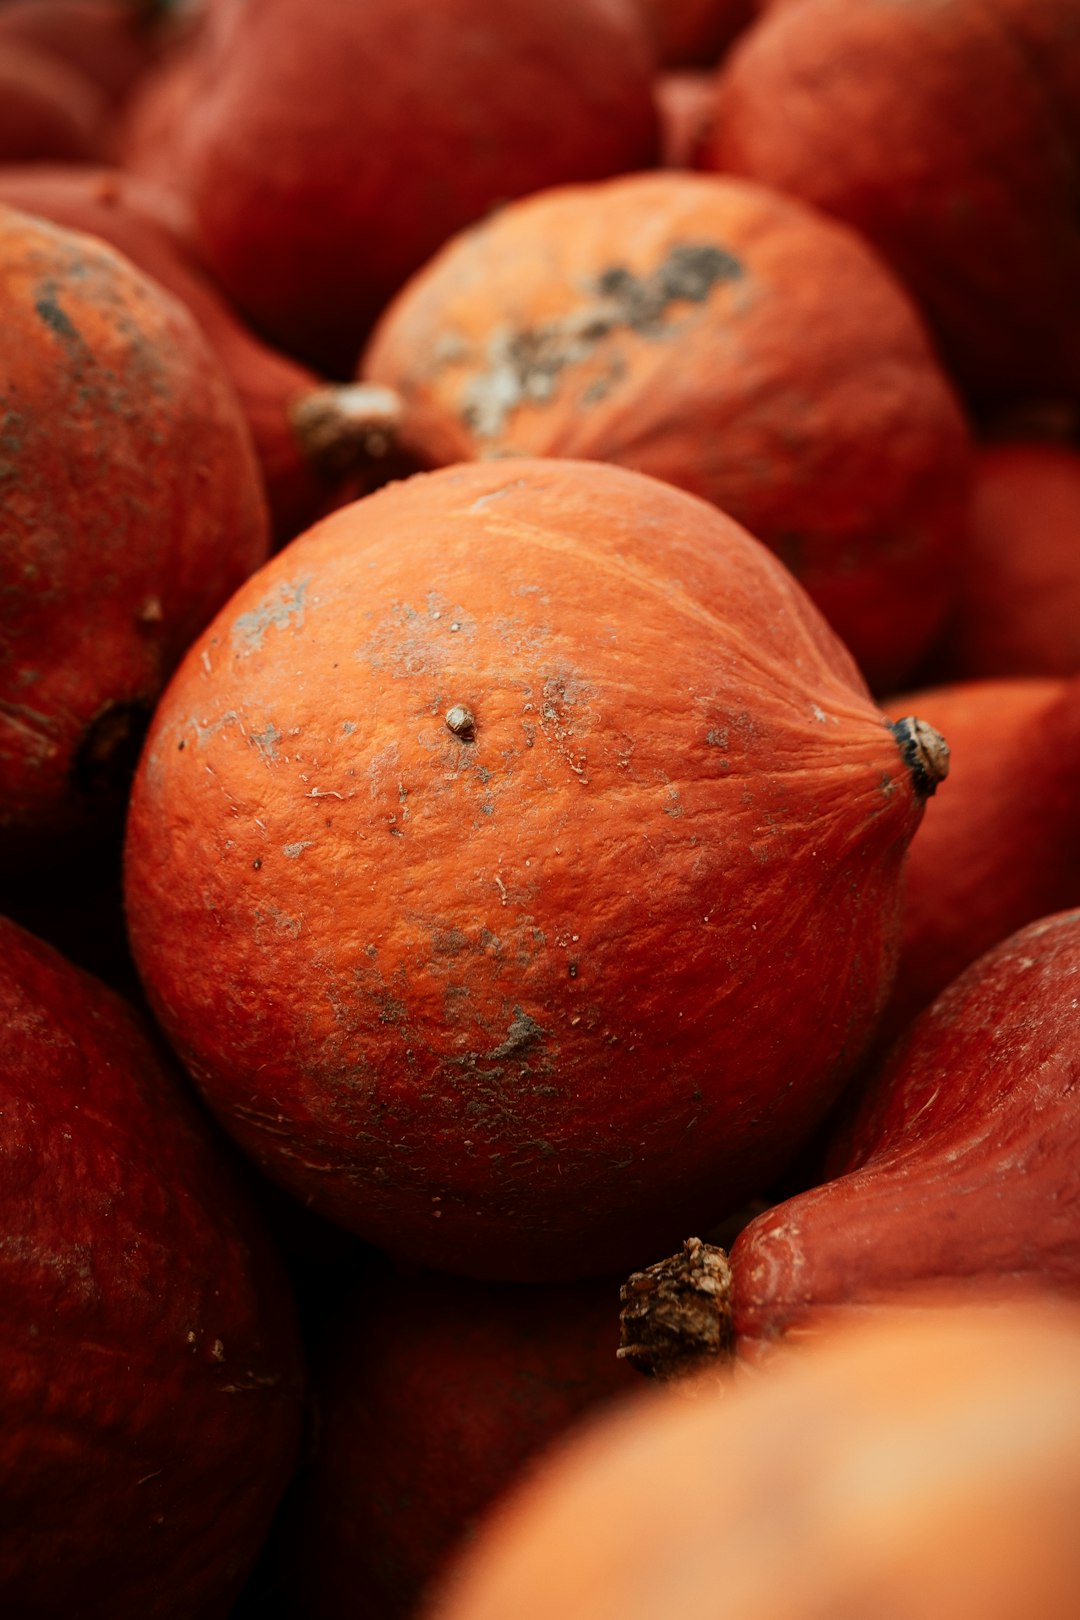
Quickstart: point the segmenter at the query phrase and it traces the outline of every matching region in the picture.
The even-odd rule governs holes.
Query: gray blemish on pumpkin
[[[35,301],[35,311],[47,327],[67,344],[81,344],[81,338],[71,319],[59,305],[56,284],[48,281],[43,287],[39,296]]]
[[[5,409],[0,417],[0,482],[14,478],[19,472],[19,459],[23,452],[28,432],[28,425],[25,416],[13,409]]]
[[[669,336],[674,305],[705,303],[716,286],[744,277],[744,265],[728,251],[711,243],[675,243],[656,270],[641,276],[623,266],[610,266],[587,288],[591,300],[562,318],[521,329],[498,327],[488,341],[486,369],[470,377],[463,391],[460,413],[463,421],[480,440],[494,438],[503,432],[510,414],[521,404],[546,402],[556,394],[563,371],[593,357],[599,347],[620,330],[629,330],[650,340]],[[620,356],[609,357],[609,376],[584,391],[583,404],[604,397],[618,380],[622,363]]]
[[[200,749],[205,747],[210,739],[225,725],[236,722],[237,718],[236,710],[228,710],[217,719],[202,724],[193,716],[189,716],[189,722],[195,734],[196,744]]]
[[[298,858],[306,848],[311,847],[312,840],[290,843],[283,846],[283,853],[287,858],[294,859]]]
[[[448,638],[472,639],[476,633],[476,621],[459,605],[454,605],[435,593],[429,593],[426,610],[419,610],[410,602],[397,601],[380,614],[368,639],[354,649],[353,656],[376,671],[386,671],[394,678],[412,678],[418,675],[441,676],[447,664],[459,656],[458,650]]]
[[[589,700],[592,694],[589,688],[573,674],[561,672],[547,677],[544,682],[538,718],[540,730],[583,784],[588,784],[586,752],[578,744],[575,729],[576,724],[587,722]]]
[[[528,1014],[519,1007],[514,1007],[514,1016],[508,1028],[506,1038],[485,1055],[488,1061],[496,1061],[521,1054],[543,1039],[547,1032]]]
[[[249,733],[249,741],[258,751],[263,760],[269,763],[277,758],[276,745],[283,740],[283,735],[271,720],[262,733]]]
[[[239,615],[232,625],[232,640],[241,643],[239,649],[241,656],[262,647],[265,632],[271,627],[283,627],[292,622],[303,624],[305,610],[305,601],[310,581],[309,577],[294,582],[283,581],[263,598],[257,607]]]

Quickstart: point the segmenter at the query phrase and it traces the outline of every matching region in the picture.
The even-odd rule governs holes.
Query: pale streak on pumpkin
[[[391,1245],[453,1267],[523,1276],[610,1269],[736,1201],[816,1119],[858,1051],[884,989],[892,957],[902,855],[921,813],[884,717],[873,706],[850,659],[776,560],[708,504],[619,468],[547,461],[462,466],[397,485],[328,519],[253,578],[190,654],[153,728],[157,769],[139,774],[130,817],[128,899],[134,945],[157,1010],[222,1118],[265,1166],[318,1208]],[[312,579],[305,618],[268,625],[260,647],[227,653],[232,624],[301,571]],[[476,739],[454,737],[444,717],[454,703],[474,711]],[[179,746],[192,712],[208,735],[204,751]],[[257,743],[271,725],[287,739],[268,763]],[[232,710],[238,724],[214,728],[215,713]],[[308,1176],[302,1160],[337,1166]],[[279,853],[304,840],[299,860]]]

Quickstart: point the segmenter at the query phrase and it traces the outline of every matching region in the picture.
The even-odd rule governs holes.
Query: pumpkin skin
[[[142,11],[127,0],[5,0],[0,9],[0,47],[11,41],[23,42],[63,62],[95,83],[111,102],[120,102],[154,58],[155,44],[150,7]]]
[[[0,415],[3,455],[0,486],[0,865],[45,851],[58,836],[88,836],[118,817],[145,720],[182,652],[240,582],[266,557],[268,544],[265,500],[247,428],[231,389],[187,311],[101,242],[0,207]]]
[[[719,76],[709,166],[772,184],[852,224],[880,249],[926,310],[951,368],[973,396],[985,400],[1080,390],[1080,331],[1075,290],[1080,274],[1076,176],[1080,136],[1080,57],[1075,0],[802,0],[773,7],[733,47]]]
[[[43,165],[0,168],[0,203],[43,217],[65,228],[88,232],[116,249],[183,303],[197,322],[234,387],[252,436],[271,509],[275,543],[284,544],[331,507],[346,474],[372,464],[364,449],[372,435],[370,407],[348,386],[332,388],[306,367],[271,348],[245,325],[187,253],[170,195],[122,171],[89,166],[68,167]],[[323,430],[317,439],[307,425],[308,416],[321,404]]]
[[[21,41],[9,41],[0,36],[0,163],[36,161],[90,162],[100,157],[104,142],[106,103],[94,84],[64,62]]]
[[[375,1278],[350,1289],[314,1360],[313,1385],[319,1420],[314,1460],[301,1475],[275,1536],[288,1572],[277,1576],[302,1612],[316,1620],[337,1620],[362,1591],[367,1620],[401,1620],[416,1614],[423,1594],[496,1498],[506,1491],[531,1459],[592,1408],[637,1390],[638,1375],[615,1355],[618,1283],[609,1279],[548,1287],[485,1284],[423,1273]]]
[[[949,738],[952,761],[948,792],[931,803],[906,865],[903,927],[896,981],[878,1033],[877,1045],[897,1034],[961,972],[986,951],[1029,922],[1080,903],[1080,857],[1076,837],[1076,807],[1080,799],[1080,682],[1018,678],[957,683],[891,699],[882,707],[894,720],[915,712]]]
[[[841,1122],[824,1156],[826,1181],[757,1215],[740,1233],[731,1250],[733,1320],[739,1348],[745,1355],[836,1306],[873,1301],[905,1287],[948,1284],[959,1288],[1020,1280],[1080,1295],[1080,1207],[1075,1196],[1080,1113],[1074,1079],[1080,1052],[1076,978],[1080,972],[1080,912],[1070,911],[1027,925],[974,963],[915,1021],[882,1070],[867,1086],[853,1118]]]
[[[696,1385],[696,1400],[670,1392],[628,1404],[551,1458],[486,1527],[428,1620],[671,1620],[820,1620],[824,1616],[888,1616],[890,1620],[1012,1620],[1028,1612],[1052,1620],[1075,1616],[1080,1575],[1075,1526],[1080,1498],[1080,1312],[1059,1302],[1028,1298],[983,1304],[955,1303],[879,1311],[834,1324],[831,1333],[785,1353],[752,1377]]]
[[[1075,448],[1051,443],[1005,442],[981,447],[976,460],[968,545],[964,554],[953,618],[939,651],[939,661],[955,679],[1014,675],[1069,676],[1080,672],[1080,455]]]
[[[0,1091],[4,1125],[0,1198],[4,1236],[0,1251],[0,1602],[11,1616],[75,1615],[95,1620],[223,1620],[259,1549],[295,1459],[300,1429],[302,1378],[297,1329],[283,1276],[227,1145],[194,1107],[180,1076],[167,1067],[132,1008],[4,919],[0,923],[0,996],[5,1034]]]
[[[265,0],[255,9],[236,0],[211,0],[197,41],[177,60],[178,90],[165,74],[133,111],[128,164],[175,184],[188,203],[200,254],[232,299],[273,340],[335,376],[349,376],[366,330],[390,296],[450,235],[504,200],[565,180],[588,179],[648,165],[657,157],[657,120],[651,92],[652,56],[643,19],[625,0],[504,0],[495,8],[485,0],[318,0]]]
[[[392,486],[323,520],[246,585],[191,650],[158,710],[136,778],[128,823],[126,893],[133,952],[158,1017],[216,1113],[265,1170],[312,1207],[379,1245],[437,1268],[512,1281],[615,1273],[666,1233],[741,1202],[814,1126],[866,1042],[891,978],[902,854],[922,814],[915,783],[846,653],[785,569],[726,517],[660,482],[599,464],[523,460],[451,468]]]
[[[753,0],[638,0],[652,32],[661,67],[712,66],[754,14]]]
[[[762,187],[712,176],[665,172],[552,191],[516,204],[452,242],[410,283],[380,321],[360,369],[363,378],[393,388],[403,399],[405,441],[429,464],[513,454],[592,458],[634,467],[712,501],[780,554],[847,645],[875,690],[894,689],[938,631],[952,591],[966,508],[970,452],[966,426],[910,302],[883,265],[850,231]]]

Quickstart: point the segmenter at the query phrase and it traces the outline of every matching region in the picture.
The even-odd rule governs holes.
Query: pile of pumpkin
[[[196,0],[0,0],[0,1610],[12,1620],[346,1620],[815,1620],[826,1613],[917,1620],[1075,1620],[1080,1595],[1080,853],[1080,5],[1071,0]]]

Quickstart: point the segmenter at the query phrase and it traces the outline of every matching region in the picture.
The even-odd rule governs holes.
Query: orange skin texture
[[[104,140],[106,104],[97,87],[82,74],[43,50],[18,40],[8,41],[0,32],[0,163],[36,161],[86,162],[100,158]]]
[[[195,1108],[181,1077],[163,1061],[140,1018],[118,997],[6,920],[0,922],[0,1002],[5,1032],[0,1098],[4,1121],[0,1271],[0,1603],[10,1616],[80,1615],[80,1620],[212,1620],[226,1615],[258,1551],[295,1459],[300,1429],[302,1378],[297,1331],[287,1287],[228,1146]]]
[[[1060,444],[1013,442],[987,446],[979,451],[976,464],[968,546],[964,558],[953,621],[940,649],[943,662],[954,679],[1017,675],[1070,676],[1080,672],[1080,452]]]
[[[322,514],[331,500],[332,488],[306,458],[289,412],[323,381],[308,368],[271,348],[249,329],[191,258],[169,216],[171,198],[138,177],[108,168],[36,165],[0,169],[0,203],[40,216],[66,228],[84,231],[108,243],[182,302],[196,320],[233,385],[250,428],[269,498],[277,543],[285,543]]]
[[[321,1418],[315,1461],[302,1475],[274,1539],[286,1549],[292,1598],[312,1620],[338,1620],[362,1592],[364,1612],[381,1620],[405,1620],[495,1499],[504,1494],[531,1460],[588,1411],[639,1389],[640,1375],[616,1357],[619,1280],[545,1286],[488,1285],[421,1272],[354,1287],[333,1320],[312,1373]]]
[[[278,344],[336,376],[349,375],[369,325],[394,292],[449,236],[507,199],[562,181],[595,178],[654,163],[659,139],[651,89],[652,58],[646,29],[636,7],[607,0],[504,0],[496,8],[481,0],[372,0],[360,7],[351,0],[266,0],[256,9],[234,0],[212,0],[202,31],[176,63],[177,87],[167,73],[146,91],[147,106],[135,108],[127,163],[176,185],[189,204],[196,241],[206,263],[238,306]]]
[[[909,301],[880,262],[850,231],[764,188],[717,177],[668,172],[558,190],[518,203],[451,243],[399,296],[373,334],[361,374],[399,390],[406,406],[405,437],[423,458],[438,464],[481,456],[540,454],[612,461],[650,473],[715,503],[782,556],[849,648],[875,690],[894,689],[939,627],[953,586],[967,487],[969,450],[966,426]],[[704,286],[667,299],[652,290],[686,252],[710,255]],[[605,297],[601,277],[635,275],[660,309],[644,319],[626,297]]]
[[[1080,912],[1070,910],[1028,925],[979,958],[920,1016],[867,1087],[853,1118],[841,1122],[824,1157],[826,1181],[759,1214],[740,1234],[731,1250],[733,1315],[738,1342],[748,1353],[834,1307],[873,1301],[905,1287],[1013,1285],[1023,1281],[1080,1296],[1080,1207],[1076,1175],[1080,1114],[1075,1078],[1080,1057],[1075,1006],[1080,958]]]
[[[719,77],[710,166],[776,186],[852,224],[880,249],[926,310],[950,366],[972,395],[993,399],[1034,392],[1080,392],[1080,330],[1075,289],[1080,276],[1080,221],[1077,209],[1080,77],[1080,18],[1073,0],[801,0],[773,7],[736,42]]]
[[[959,683],[897,697],[883,706],[893,720],[914,713],[948,737],[952,756],[948,789],[930,803],[907,862],[902,940],[896,982],[878,1036],[879,1042],[898,1032],[976,958],[1027,923],[1080,902],[1080,856],[1076,836],[1076,808],[1080,798],[1080,682],[1015,678]]]
[[[719,1620],[822,1620],[822,1616],[888,1616],[888,1620],[1012,1620],[1029,1612],[1049,1620],[1073,1620],[1080,1573],[1075,1525],[1080,1502],[1080,1312],[1056,1301],[1023,1298],[979,1305],[957,1301],[852,1316],[812,1342],[786,1351],[752,1376],[699,1382],[691,1400],[678,1391],[640,1398],[565,1445],[485,1528],[427,1620]]]
[[[376,1243],[438,1268],[513,1281],[610,1273],[636,1263],[667,1235],[740,1202],[815,1124],[864,1046],[892,974],[900,865],[922,810],[894,739],[840,645],[775,558],[715,510],[651,479],[597,464],[525,460],[456,467],[396,484],[323,520],[244,587],[190,652],[158,711],[135,782],[128,827],[126,898],[134,953],[155,1010],[213,1109],[265,1170],[317,1210]],[[458,704],[473,711],[476,735],[463,741],[444,718]]]
[[[247,429],[230,387],[187,310],[102,243],[0,207],[0,295],[5,313],[0,336],[0,442],[4,454],[0,487],[0,846],[5,858],[62,834],[86,833],[117,809],[108,743],[95,728],[149,711],[186,647],[236,587],[268,554],[266,503]]]

